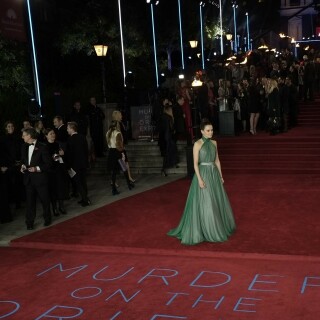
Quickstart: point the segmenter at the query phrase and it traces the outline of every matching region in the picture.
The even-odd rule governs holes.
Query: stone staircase
[[[159,147],[157,141],[149,142],[151,141],[129,141],[129,143],[126,147],[127,153],[129,160],[130,169],[133,176],[144,174],[153,174],[160,175],[161,171],[163,158],[161,156]],[[181,174],[187,173],[187,168],[186,149],[187,145],[185,141],[178,141],[177,146],[178,150],[179,162],[179,168],[172,168],[167,170],[168,174],[178,173]],[[107,175],[107,155],[103,158],[97,158],[95,162],[90,169],[90,174],[97,175]]]

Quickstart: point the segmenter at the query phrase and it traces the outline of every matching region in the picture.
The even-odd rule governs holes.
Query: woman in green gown
[[[220,163],[217,148],[217,142],[212,140],[213,132],[213,126],[207,119],[203,119],[200,126],[202,135],[202,138],[195,142],[193,149],[193,154],[195,174],[192,181],[182,218],[177,228],[170,230],[168,235],[179,238],[183,244],[192,245],[205,241],[212,242],[221,242],[226,241],[236,228],[232,210],[226,193],[223,185],[224,181],[222,175]]]

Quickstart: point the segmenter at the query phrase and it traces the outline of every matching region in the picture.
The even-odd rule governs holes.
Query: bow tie
[[[27,145],[31,146],[34,146],[36,144],[33,143],[31,143]]]

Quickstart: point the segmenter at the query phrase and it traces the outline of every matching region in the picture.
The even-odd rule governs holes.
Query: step
[[[275,175],[286,174],[293,174],[291,175],[300,174],[313,174],[320,175],[320,169],[310,169],[308,168],[294,169],[280,168],[282,167],[276,168],[263,168],[259,167],[249,168],[240,168],[234,167],[232,168],[223,168],[223,173],[226,174],[271,174]]]
[[[245,153],[249,155],[262,154],[284,155],[286,154],[295,155],[299,154],[299,152],[297,152],[297,148],[291,148],[293,149],[288,148],[278,149],[268,149],[268,150],[261,148],[263,149],[247,149],[239,148],[235,149],[229,148],[231,149],[220,149],[219,151],[219,155],[224,155],[222,154],[228,155],[241,154]],[[316,154],[320,156],[320,149],[308,148],[304,148],[302,154],[313,155],[311,154]]]
[[[223,169],[236,167],[239,168],[251,168],[258,167],[268,169],[275,168],[296,169],[304,169],[306,163],[302,161],[275,161],[277,160],[269,161],[258,161],[236,162],[231,160],[229,161],[224,160],[222,164],[223,168]],[[309,162],[308,165],[308,169],[316,169],[320,170],[320,163],[315,161],[316,162]]]
[[[234,161],[244,162],[248,161],[257,160],[255,161],[273,160],[274,158],[274,154],[237,154],[229,155],[220,153],[219,156],[220,160],[224,163],[226,161],[231,159]],[[304,154],[292,154],[290,155],[284,154],[280,155],[277,155],[276,159],[280,161],[290,161],[293,159],[299,159],[300,161],[309,162],[315,162],[319,161],[319,155],[312,154],[308,155]]]

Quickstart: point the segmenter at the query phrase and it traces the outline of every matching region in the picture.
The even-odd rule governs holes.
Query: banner
[[[24,22],[24,5],[25,1],[19,0],[0,0],[0,27],[1,33],[5,38],[13,40],[22,41],[27,41],[26,32]]]

